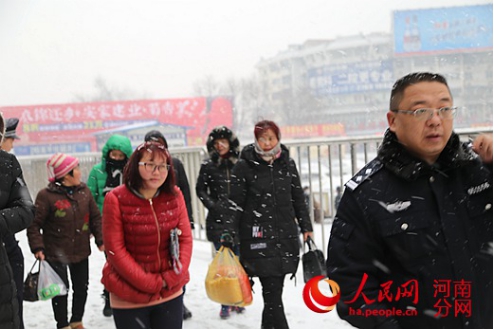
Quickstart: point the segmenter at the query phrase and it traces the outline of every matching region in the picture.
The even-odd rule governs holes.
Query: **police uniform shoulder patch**
[[[346,187],[352,190],[354,190],[363,182],[370,177],[375,173],[379,171],[383,166],[382,162],[376,158],[368,163],[351,179],[345,184]]]

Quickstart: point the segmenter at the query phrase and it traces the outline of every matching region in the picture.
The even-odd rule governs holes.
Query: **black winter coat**
[[[327,265],[329,277],[338,283],[341,289],[341,298],[338,303],[338,314],[355,326],[364,328],[385,327],[418,328],[492,328],[493,309],[492,302],[492,227],[492,169],[482,164],[477,156],[463,144],[454,133],[436,163],[432,166],[410,155],[396,139],[395,134],[388,131],[376,159],[367,164],[355,177],[348,182],[334,221],[329,244]],[[384,315],[397,310],[401,312],[417,313],[416,316]],[[471,292],[455,290],[462,289],[461,280],[468,284],[462,288],[471,287]],[[466,311],[471,303],[471,317]],[[410,295],[406,297],[405,290],[409,290]],[[368,276],[364,284],[364,273]],[[391,283],[388,291],[384,288]]]
[[[182,162],[178,158],[172,157],[172,162],[175,174],[176,181],[176,185],[179,187],[182,192],[183,196],[186,206],[188,216],[192,229],[194,229],[194,222],[191,201],[190,188],[187,176]]]
[[[0,151],[0,328],[19,328],[18,307],[18,303],[16,295],[16,287],[13,279],[12,272],[4,245],[4,237],[8,237],[12,240],[12,235],[28,227],[34,217],[34,206],[28,190],[23,178],[21,167],[15,156],[4,151]]]
[[[230,191],[231,172],[234,165],[237,161],[238,157],[234,155],[226,159],[221,158],[209,159],[202,164],[196,185],[196,193],[203,204],[208,210],[208,214],[206,220],[206,229],[207,239],[214,243],[220,242],[220,238],[225,229],[225,213],[221,206],[227,202]]]
[[[232,226],[234,231],[240,240],[240,255],[242,264],[249,275],[261,277],[272,276],[281,276],[285,274],[295,274],[299,261],[298,225],[303,233],[313,231],[298,173],[295,163],[289,156],[288,150],[283,144],[280,157],[270,164],[265,161],[255,152],[254,144],[245,147],[242,151],[240,159],[233,169],[232,182],[230,197],[230,209],[234,213]]]

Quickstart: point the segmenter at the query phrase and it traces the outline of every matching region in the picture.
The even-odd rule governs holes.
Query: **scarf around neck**
[[[255,151],[262,159],[271,164],[275,160],[280,157],[281,153],[281,145],[280,141],[274,148],[268,151],[263,151],[259,144],[257,140],[254,142]]]
[[[116,187],[123,183],[123,170],[127,161],[127,159],[116,161],[118,160],[109,159],[109,157],[106,161],[106,168],[107,176],[104,188],[103,189],[103,195],[104,195]]]

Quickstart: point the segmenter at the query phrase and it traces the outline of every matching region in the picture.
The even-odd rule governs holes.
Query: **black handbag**
[[[309,235],[305,243],[308,245],[309,251],[303,254],[302,258],[303,274],[305,283],[309,281],[313,277],[321,275],[326,276],[326,269],[324,256],[322,251],[318,249],[315,243]]]
[[[36,259],[28,275],[27,276],[23,286],[23,300],[32,302],[37,301],[39,300],[38,293],[38,280],[39,276],[40,264],[38,259]],[[37,272],[33,273],[33,270],[36,264],[38,264],[38,268]]]

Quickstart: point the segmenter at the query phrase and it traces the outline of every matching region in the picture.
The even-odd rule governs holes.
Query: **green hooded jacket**
[[[102,150],[102,158],[101,162],[93,166],[90,173],[87,181],[87,185],[89,188],[101,212],[103,207],[104,197],[103,190],[105,186],[107,178],[106,166],[106,162],[108,155],[111,150],[117,150],[121,151],[126,155],[128,160],[133,152],[130,140],[126,136],[115,134],[108,139]]]

